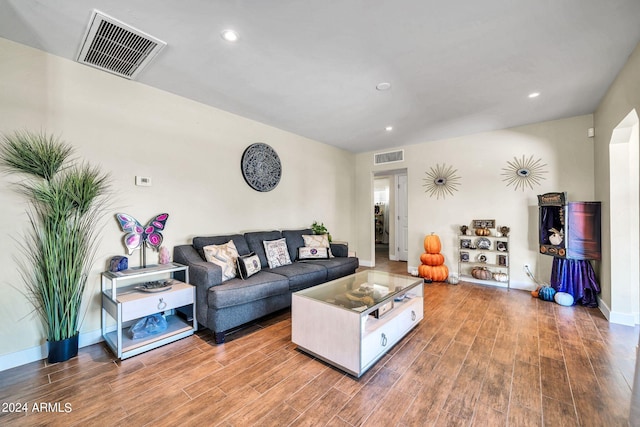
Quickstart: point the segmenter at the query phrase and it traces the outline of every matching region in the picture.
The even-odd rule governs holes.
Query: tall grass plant
[[[23,179],[17,183],[17,190],[25,197],[29,204],[27,211],[29,222],[24,238],[19,240],[24,257],[18,263],[21,276],[25,286],[25,294],[33,305],[45,327],[48,341],[61,341],[72,337],[79,333],[81,318],[80,314],[82,299],[90,270],[95,258],[100,220],[104,215],[106,198],[109,187],[109,176],[95,167],[71,159],[73,150],[71,146],[52,136],[24,131],[2,136],[0,148],[0,164],[8,173],[20,175]]]

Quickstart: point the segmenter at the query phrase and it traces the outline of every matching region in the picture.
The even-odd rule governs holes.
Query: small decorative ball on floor
[[[564,306],[572,306],[574,303],[574,298],[571,294],[564,292],[556,292],[554,296],[554,299],[557,304]]]

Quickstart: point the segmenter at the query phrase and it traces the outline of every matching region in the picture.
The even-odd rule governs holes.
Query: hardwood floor
[[[0,425],[17,426],[155,425],[288,426],[426,426],[430,425],[477,426],[624,426],[627,421],[639,328],[610,325],[596,308],[566,307],[532,298],[528,292],[461,283],[457,285],[425,284],[425,320],[359,380],[349,376],[296,350],[290,339],[291,313],[284,311],[231,335],[224,345],[215,345],[211,333],[205,329],[193,336],[118,363],[102,343],[83,348],[76,359],[49,366],[43,361],[0,372]],[[380,263],[376,267],[406,273],[406,263]],[[26,412],[6,413],[15,404],[26,404]]]

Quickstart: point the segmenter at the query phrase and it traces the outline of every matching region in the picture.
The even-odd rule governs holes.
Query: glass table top
[[[422,283],[422,279],[414,277],[403,276],[375,270],[364,271],[296,292],[296,295],[302,296],[349,309],[363,312],[379,304],[395,299],[410,297],[410,289]]]

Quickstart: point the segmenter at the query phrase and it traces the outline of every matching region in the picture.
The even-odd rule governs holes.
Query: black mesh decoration
[[[266,144],[262,143],[254,143],[245,149],[242,157],[241,164],[242,173],[245,180],[250,187],[261,192],[267,192],[273,190],[278,184],[280,180],[282,171],[281,163],[278,155],[273,148]]]

